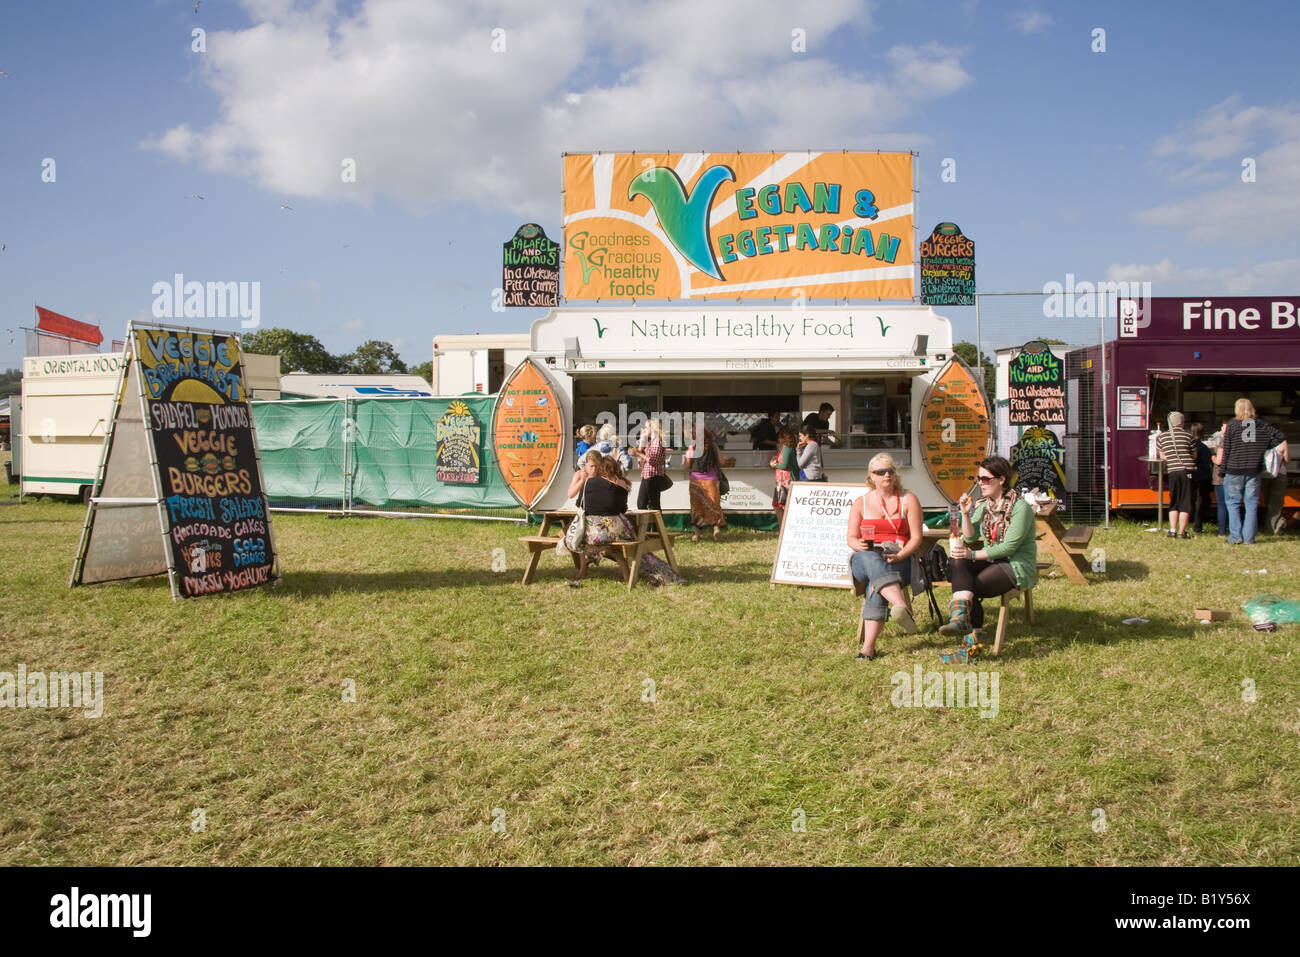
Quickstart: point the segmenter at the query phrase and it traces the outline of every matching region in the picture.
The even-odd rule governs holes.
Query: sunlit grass
[[[1059,579],[1040,582],[1032,627],[1017,606],[1002,657],[979,666],[999,673],[999,714],[985,721],[973,709],[893,708],[891,674],[940,668],[938,638],[885,631],[876,662],[854,660],[857,605],[847,592],[768,586],[774,534],[731,530],[723,543],[678,541],[689,588],[625,590],[606,564],[578,591],[564,585],[567,569],[546,555],[536,585],[521,587],[524,530],[505,523],[277,516],[274,522],[286,579],[277,589],[173,603],[164,580],[67,589],[83,510],[46,502],[1,508],[0,670],[102,670],[107,693],[102,719],[56,710],[0,710],[0,863],[313,864],[523,863],[1295,864],[1300,848],[1300,682],[1292,652],[1300,626],[1253,632],[1239,605],[1262,590],[1300,599],[1298,540],[1263,537],[1253,549],[1229,549],[1214,537],[1175,542],[1125,523],[1095,537],[1109,565],[1086,589]],[[1190,613],[1202,604],[1233,610],[1231,622],[1202,627]],[[493,549],[505,549],[507,572],[493,572]],[[191,830],[193,809],[204,808],[206,831]],[[357,703],[343,701],[343,680],[355,681]],[[1259,697],[1242,701],[1247,677]]]

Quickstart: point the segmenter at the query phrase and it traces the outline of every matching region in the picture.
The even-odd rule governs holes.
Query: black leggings
[[[971,624],[975,627],[983,627],[983,610],[979,599],[1000,596],[1017,587],[1014,572],[1009,562],[962,559],[954,559],[949,561],[949,575],[954,594],[963,591],[972,592],[975,597],[971,611]]]
[[[643,478],[638,488],[637,501],[637,509],[644,509],[661,510],[661,497],[663,489],[664,479],[660,474],[649,478]]]

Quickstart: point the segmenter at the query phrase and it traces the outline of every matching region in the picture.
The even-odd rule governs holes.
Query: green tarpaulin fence
[[[448,509],[518,509],[518,504],[502,479],[488,434],[495,396],[468,396],[425,398],[352,398],[254,402],[253,410],[266,490],[272,505],[342,507],[368,506],[384,508],[433,507]],[[463,403],[479,423],[479,479],[476,485],[439,482],[437,472],[436,424],[453,402]]]

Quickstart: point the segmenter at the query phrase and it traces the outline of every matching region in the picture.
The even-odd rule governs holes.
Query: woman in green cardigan
[[[977,473],[983,499],[976,508],[967,493],[958,501],[962,516],[963,539],[953,543],[950,556],[949,575],[953,588],[950,622],[940,628],[942,634],[964,637],[963,646],[956,654],[942,656],[947,663],[965,663],[977,656],[983,644],[983,610],[977,599],[999,596],[1016,588],[1024,590],[1035,586],[1037,573],[1036,524],[1032,509],[1011,486],[1011,466],[1004,457],[992,456],[980,462]],[[982,541],[983,548],[972,548]]]

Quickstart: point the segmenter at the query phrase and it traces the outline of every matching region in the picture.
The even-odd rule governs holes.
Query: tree
[[[410,369],[411,373],[421,377],[427,382],[432,382],[432,361],[430,360]]]
[[[21,388],[22,373],[21,369],[11,368],[0,374],[0,398],[20,394]]]
[[[352,374],[365,374],[369,375],[393,373],[407,373],[407,367],[390,343],[378,340],[369,340],[361,345],[353,352],[340,357],[344,372]]]
[[[984,377],[984,389],[989,402],[996,402],[996,361],[986,353],[982,353]],[[962,341],[954,344],[953,351],[975,374],[977,370],[977,346],[969,341]]]
[[[329,353],[314,336],[282,328],[274,328],[258,331],[242,337],[242,349],[246,352],[281,356],[281,373],[299,372],[313,374],[328,374],[343,372],[341,359]]]

